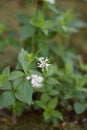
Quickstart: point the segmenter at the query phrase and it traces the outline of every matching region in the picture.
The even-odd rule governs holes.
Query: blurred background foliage
[[[7,23],[7,30],[11,30],[14,32],[12,33],[13,37],[15,37],[15,33],[17,33],[17,37],[15,38],[15,42],[14,46],[16,46],[16,45],[18,41],[16,41],[17,40],[19,39],[20,31],[19,25],[19,21],[17,20],[16,15],[21,14],[25,14],[32,15],[34,13],[35,9],[35,7],[30,5],[29,0],[0,0],[0,21],[4,21],[3,20]],[[67,9],[74,13],[76,15],[78,15],[81,20],[87,22],[87,1],[85,0],[56,0],[56,6],[57,6],[59,10],[61,10],[65,12]],[[81,54],[87,55],[87,28],[82,28],[78,33],[72,34],[69,40],[71,48],[72,47],[73,47]],[[13,66],[15,63],[17,59],[17,55],[20,49],[8,46],[4,51],[4,53],[1,53],[0,58],[0,70],[4,68],[5,66],[9,65]],[[56,37],[55,40],[58,40],[58,37]],[[3,27],[6,25],[1,25],[3,29]],[[3,44],[3,48],[5,48],[4,44]],[[4,43],[6,41],[2,42]],[[1,45],[0,48],[1,50]]]

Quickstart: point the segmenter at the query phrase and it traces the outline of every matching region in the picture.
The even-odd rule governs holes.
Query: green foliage
[[[9,80],[14,80],[20,78],[24,76],[24,73],[20,71],[15,71],[11,73],[11,78],[10,76]]]
[[[5,92],[1,95],[0,100],[0,109],[7,107],[14,104],[15,102],[15,98],[13,94],[9,91],[8,91],[6,92]]]
[[[62,112],[63,108],[65,110],[70,101],[72,102],[72,109],[78,114],[80,114],[87,110],[87,89],[86,84],[87,86],[87,65],[84,64],[80,56],[68,47],[68,42],[65,46],[61,39],[70,37],[72,33],[77,33],[79,28],[86,27],[87,24],[76,18],[70,11],[62,12],[57,9],[54,4],[48,3],[50,2],[43,1],[40,8],[38,6],[38,0],[35,4],[37,4],[36,12],[31,16],[21,15],[17,16],[21,26],[20,33],[20,38],[17,42],[15,38],[16,33],[13,33],[11,29],[9,32],[2,21],[0,24],[0,52],[3,52],[6,47],[10,45],[22,48],[19,53],[18,58],[18,62],[15,70],[10,73],[10,67],[6,67],[2,72],[0,76],[0,110],[6,107],[12,109],[14,114],[18,116],[22,113],[25,108],[32,108],[32,105],[36,109],[43,109],[43,114],[44,120],[47,122],[57,123],[58,120],[63,120],[63,116]],[[51,61],[49,66],[46,58],[45,61],[41,60],[41,67],[39,68],[37,63],[38,57],[49,57]],[[55,44],[53,40],[57,34],[59,42]],[[4,34],[4,32],[8,32],[7,38]],[[19,41],[20,39],[22,40],[22,47]],[[62,108],[60,112],[59,107]],[[33,3],[34,4],[34,1],[30,1]],[[49,14],[49,10],[51,11]],[[43,69],[44,67],[45,65],[45,69]]]
[[[20,116],[22,113],[25,107],[24,106],[26,105],[21,102],[16,102],[14,105],[13,110],[13,114],[17,116]]]
[[[75,112],[78,114],[83,113],[87,108],[87,103],[82,103],[76,102],[74,105]]]
[[[25,25],[23,25],[22,29],[21,27],[21,32],[20,36],[21,40],[28,39],[26,38],[32,37],[35,31],[35,28],[30,24],[27,25],[26,23]]]
[[[71,34],[71,33],[75,33],[78,32],[78,28],[87,27],[87,24],[84,22],[83,22],[75,17],[69,10],[63,13],[60,13],[60,14],[56,19],[57,28],[55,28],[59,30],[57,31],[65,36],[67,36]]]
[[[15,39],[16,37],[16,31],[12,30],[14,29],[9,29],[6,24],[8,23],[6,22],[8,21],[4,20],[0,22],[0,53],[4,53],[3,52],[5,49],[6,48],[11,45],[12,46],[17,47],[21,47],[21,44],[19,43],[20,42]],[[7,35],[6,36],[6,34],[7,34]]]
[[[15,96],[18,100],[28,104],[29,105],[33,104],[32,103],[32,98],[33,90],[32,86],[27,82],[29,81],[23,81],[19,86],[16,91],[15,94]]]
[[[25,73],[27,73],[27,72],[29,69],[29,64],[27,58],[27,54],[28,56],[27,52],[26,52],[22,49],[18,57],[19,62],[21,65]]]
[[[0,35],[6,31],[6,29],[5,25],[6,21],[5,22],[4,20],[0,22]]]

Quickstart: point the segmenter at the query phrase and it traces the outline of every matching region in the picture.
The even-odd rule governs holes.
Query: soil
[[[42,115],[42,112],[40,111],[34,111],[34,110],[30,112],[24,112],[20,117],[16,117],[14,116],[9,112],[5,110],[2,110],[0,113],[0,130],[87,130],[87,120],[86,115],[87,113],[81,114],[83,115],[78,115],[78,117],[75,113],[71,112],[73,113],[68,113],[64,116],[64,120],[63,122],[59,122],[58,125],[55,126],[50,123],[49,124],[44,122]]]

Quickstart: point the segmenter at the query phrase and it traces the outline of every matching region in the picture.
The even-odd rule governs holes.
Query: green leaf
[[[49,95],[45,93],[44,92],[41,96],[41,97],[40,101],[35,101],[37,105],[43,109],[46,109],[47,107],[47,103],[50,99]]]
[[[8,80],[6,76],[4,75],[0,75],[0,86],[4,86],[2,85],[6,84],[7,80]]]
[[[14,96],[11,92],[7,91],[9,92],[5,92],[1,95],[0,100],[0,109],[7,107],[15,103],[15,97]]]
[[[51,99],[49,103],[48,104],[48,108],[50,109],[54,109],[58,104],[58,98],[56,96],[55,98]]]
[[[42,12],[39,10],[34,17],[30,20],[29,21],[30,23],[36,27],[40,28],[40,30],[43,26],[45,22],[44,16]]]
[[[19,116],[21,115],[24,109],[24,104],[20,102],[16,102],[13,108],[13,111],[14,115]]]
[[[32,103],[33,87],[32,89],[32,87],[28,81],[27,80],[23,81],[17,89],[15,93],[15,95],[18,100],[28,104],[29,105],[33,104]]]
[[[87,104],[78,102],[74,103],[74,109],[77,114],[79,114],[83,113],[86,109],[87,108]]]
[[[7,67],[3,70],[2,75],[9,76],[10,74],[10,67]]]
[[[83,21],[82,21],[79,19],[74,19],[72,25],[73,23],[73,27],[76,28],[84,28],[85,27],[86,28],[87,27],[87,23]]]
[[[20,78],[24,76],[24,73],[21,71],[13,71],[10,76],[9,79],[10,80],[14,80]]]
[[[43,109],[46,109],[46,103],[39,101],[35,101],[35,102],[37,105],[38,106]]]
[[[29,71],[30,75],[35,74],[39,76],[42,76],[42,72],[41,74],[40,72],[36,70],[30,69]]]
[[[84,86],[85,85],[87,84],[87,75],[85,75],[77,79],[76,80],[76,88],[79,90],[81,90]]]
[[[44,92],[41,96],[41,102],[47,103],[50,99],[49,95],[45,93]]]
[[[65,58],[64,56],[65,69],[67,73],[72,73],[74,69],[74,63],[72,59],[68,57]]]
[[[39,48],[42,55],[45,57],[47,56],[49,52],[49,48],[47,43],[41,42],[39,44]]]
[[[62,113],[56,110],[54,110],[52,114],[55,118],[57,118],[61,120],[63,120],[63,116]]]
[[[28,21],[29,17],[26,15],[18,15],[16,16],[20,23],[24,24],[28,24],[29,22]]]
[[[2,85],[0,85],[0,89],[3,90],[12,90],[12,87],[10,82],[8,82]]]
[[[56,64],[51,64],[53,65],[50,65],[46,74],[47,77],[49,77],[55,74],[58,74],[59,72],[58,68]]]
[[[85,72],[87,72],[87,64],[84,63],[81,57],[79,57],[78,60],[80,69]]]
[[[34,34],[35,30],[35,28],[30,24],[26,25],[24,25],[21,30],[21,40],[24,40],[30,37]]]
[[[54,13],[58,13],[59,12],[56,7],[52,4],[51,3],[47,3],[48,8],[52,10]]]
[[[41,30],[45,33],[43,34],[48,35],[48,31],[54,26],[54,22],[50,20],[46,20],[41,28]]]
[[[26,51],[22,48],[18,56],[18,59],[25,73],[27,73],[28,70],[29,72],[29,63],[27,58],[28,52]]]
[[[8,79],[10,75],[10,69],[11,68],[7,67],[3,70],[2,75],[0,75],[0,89],[3,90],[11,90],[11,86],[9,82],[8,83]]]
[[[20,84],[23,82],[23,78],[19,78],[13,81],[13,88],[16,90],[17,87],[21,85]]]
[[[50,110],[46,109],[43,114],[45,120],[49,120],[51,117],[53,111],[48,111]]]
[[[60,84],[58,80],[56,78],[50,77],[48,78],[47,78],[46,82],[49,84],[53,85]]]
[[[49,93],[51,96],[55,96],[59,95],[59,93],[58,89],[53,89],[51,90],[50,88]]]
[[[82,91],[86,93],[87,93],[87,88],[82,88],[81,91]]]

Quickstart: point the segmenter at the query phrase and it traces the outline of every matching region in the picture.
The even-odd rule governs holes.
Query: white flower
[[[26,78],[27,80],[31,80],[29,79],[32,77],[28,76]]]
[[[55,0],[45,0],[45,1],[50,3],[53,4],[55,3]]]
[[[35,74],[32,74],[31,79],[31,83],[33,88],[34,87],[38,88],[42,86],[43,79],[44,78]]]
[[[32,74],[31,76],[27,76],[26,79],[31,81],[32,87],[34,87],[38,88],[42,86],[43,78],[44,77],[39,76],[36,74]]]
[[[50,66],[49,62],[50,62],[48,58],[46,57],[47,58],[41,57],[37,60],[39,60],[38,67],[43,69],[42,70],[42,72],[45,68],[47,71],[49,66]]]

